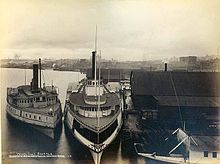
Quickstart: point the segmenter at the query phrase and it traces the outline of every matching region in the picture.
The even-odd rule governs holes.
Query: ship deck
[[[40,92],[37,92],[33,93],[31,89],[31,86],[29,85],[21,85],[23,86],[19,86],[15,89],[17,89],[17,93],[10,94],[7,96],[11,96],[11,97],[19,99],[20,98],[33,98],[42,96],[51,97],[56,96],[58,95],[55,89],[56,88],[51,86],[47,86],[43,89],[44,88],[39,88],[38,91]]]
[[[77,120],[85,127],[95,132],[97,132],[99,129],[99,132],[101,132],[105,130],[107,128],[116,120],[118,115],[119,115],[121,111],[120,109],[118,110],[117,111],[113,113],[108,116],[100,117],[99,120],[99,126],[98,123],[98,118],[93,118],[81,116],[79,113],[74,112],[74,115],[76,119]]]
[[[55,104],[40,108],[29,107],[25,108],[18,107],[12,104],[8,103],[9,105],[18,110],[28,112],[34,113],[38,114],[49,115],[50,111],[51,113],[50,109],[53,109],[54,113],[58,113],[61,108],[59,107],[60,105],[60,103],[59,102],[55,103]]]
[[[71,104],[83,107],[95,107],[97,106],[96,103],[92,104],[89,104],[85,103],[85,99],[91,101],[95,102],[96,100],[98,105],[98,98],[97,100],[95,96],[87,96],[86,98],[85,93],[74,93],[76,94],[71,94],[70,96],[70,100]],[[101,101],[106,100],[106,103],[104,104],[100,104],[101,107],[107,107],[116,105],[120,103],[119,98],[116,94],[111,93],[107,93],[105,94],[100,97]]]

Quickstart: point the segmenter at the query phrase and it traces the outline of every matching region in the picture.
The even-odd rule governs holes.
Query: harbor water
[[[51,132],[44,129],[45,132],[39,130],[22,123],[20,123],[7,117],[6,112],[6,103],[7,87],[16,87],[20,85],[29,84],[32,77],[32,70],[5,68],[1,68],[1,126],[2,148],[2,163],[24,164],[35,163],[40,163],[55,164],[62,163],[66,164],[83,163],[93,163],[92,157],[89,151],[73,138],[63,124],[52,135]],[[132,163],[148,163],[142,157],[137,157],[133,151],[132,143],[121,134],[120,134],[114,142],[105,150],[100,163],[117,163],[121,164]],[[46,85],[54,85],[59,87],[59,97],[61,101],[63,110],[66,95],[66,91],[69,82],[76,82],[85,77],[85,75],[78,72],[65,72],[49,70],[43,70],[42,81],[46,83]]]

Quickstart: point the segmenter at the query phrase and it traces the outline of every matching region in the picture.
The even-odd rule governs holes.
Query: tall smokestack
[[[95,77],[95,71],[96,57],[96,51],[93,51],[92,54],[92,79],[96,78]]]
[[[33,64],[33,74],[32,87],[33,91],[38,91],[38,64]]]
[[[40,80],[39,82],[40,84],[40,89],[41,87],[41,58],[39,58],[39,73],[40,77],[39,75]]]
[[[165,63],[165,72],[167,72],[167,63]]]

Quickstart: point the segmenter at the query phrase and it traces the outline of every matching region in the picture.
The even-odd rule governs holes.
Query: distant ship
[[[78,84],[70,84],[67,90],[67,94],[65,108],[65,122],[68,128],[76,139],[90,150],[95,164],[100,163],[101,157],[104,150],[117,136],[121,128],[123,120],[122,119],[122,100],[120,96],[119,92],[113,92],[108,89],[106,84],[103,83],[100,77],[100,68],[99,71],[98,79],[97,81],[96,68],[96,51],[92,51],[92,79],[85,79],[81,80]]]
[[[33,64],[33,78],[30,85],[22,85],[15,88],[7,88],[7,108],[6,106],[7,115],[14,119],[27,124],[32,125],[37,128],[42,128],[55,129],[60,122],[61,124],[62,112],[61,105],[60,101],[58,97],[58,92],[56,87],[52,85],[53,86],[45,86],[41,87],[41,61],[39,58],[39,64]],[[40,87],[38,81],[38,72],[40,72]],[[39,65],[40,69],[37,69]]]

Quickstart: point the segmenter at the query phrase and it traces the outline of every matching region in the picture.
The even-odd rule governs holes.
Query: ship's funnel
[[[167,63],[165,63],[165,73],[167,70]]]
[[[95,77],[95,71],[96,67],[95,69],[96,59],[96,51],[93,51],[92,54],[92,79],[96,78]]]
[[[32,86],[31,84],[32,88],[32,91],[38,91],[38,64],[33,64],[33,73]]]

